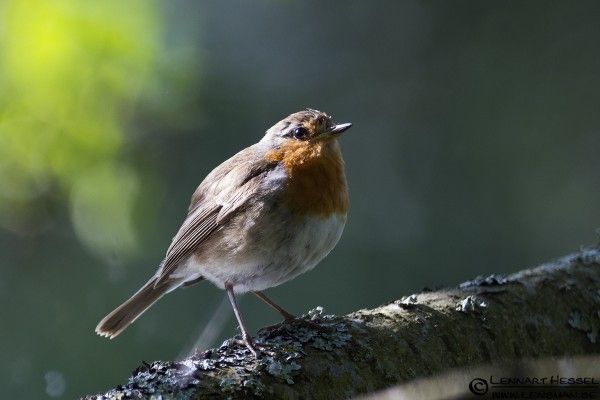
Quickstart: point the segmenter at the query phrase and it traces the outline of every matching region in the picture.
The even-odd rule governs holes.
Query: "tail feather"
[[[155,286],[157,278],[153,277],[137,292],[121,305],[110,313],[100,321],[95,330],[98,335],[112,339],[116,337],[165,294],[179,286],[182,282],[165,282]]]

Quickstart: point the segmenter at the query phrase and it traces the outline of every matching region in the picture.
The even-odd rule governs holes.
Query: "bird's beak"
[[[343,124],[338,124],[334,126],[333,127],[328,133],[332,135],[337,135],[345,131],[351,127],[352,127],[352,123],[341,123]]]

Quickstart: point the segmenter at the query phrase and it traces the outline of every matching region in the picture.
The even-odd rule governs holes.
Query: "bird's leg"
[[[254,294],[265,303],[274,309],[282,315],[287,323],[298,323],[307,325],[317,330],[322,331],[326,330],[320,325],[316,322],[302,318],[298,318],[285,310],[270,299],[261,291],[251,292]],[[276,326],[276,325],[266,327],[267,330]]]
[[[233,285],[229,284],[226,284],[225,287],[236,318],[242,335],[242,338],[246,346],[254,356],[258,358],[258,350],[251,337],[248,333],[237,305],[236,299],[234,294]]]
[[[296,319],[296,317],[285,310],[270,299],[262,292],[260,291],[254,291],[256,292],[251,292],[254,294],[265,303],[274,309],[282,315],[286,321],[290,321]]]

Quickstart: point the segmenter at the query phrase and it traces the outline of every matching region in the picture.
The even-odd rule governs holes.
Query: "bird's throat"
[[[292,141],[285,143],[277,149],[269,151],[266,156],[268,161],[276,161],[281,163],[285,169],[288,176],[284,194],[284,200],[290,209],[301,215],[310,215],[326,218],[334,214],[347,214],[349,204],[343,158],[337,139],[318,141]]]

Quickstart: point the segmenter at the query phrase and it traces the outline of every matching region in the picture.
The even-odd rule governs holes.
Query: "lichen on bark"
[[[235,339],[226,340],[221,347],[203,352],[178,362],[157,362],[142,365],[132,374],[127,383],[103,394],[84,397],[88,399],[162,398],[191,399],[218,398],[242,399],[255,398],[268,399],[311,398],[318,399],[347,398],[381,389],[419,377],[431,376],[451,369],[486,363],[506,362],[517,359],[599,353],[600,347],[596,340],[600,323],[600,249],[590,248],[547,264],[506,276],[496,275],[476,278],[457,287],[414,294],[377,308],[357,311],[345,316],[324,315],[321,310],[313,310],[293,323],[284,323],[258,331],[256,341],[264,350],[261,358],[255,359],[246,348]]]

